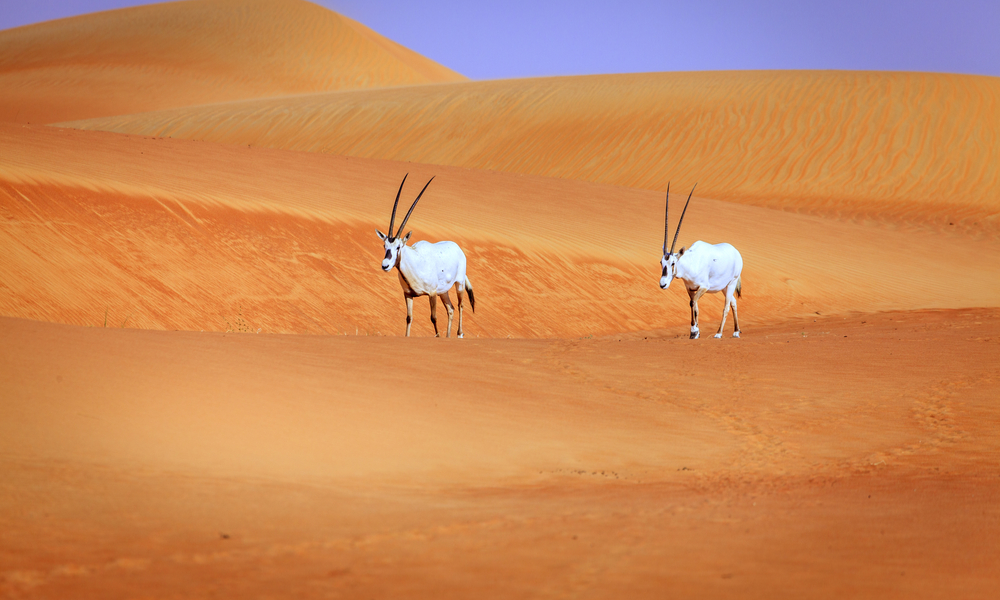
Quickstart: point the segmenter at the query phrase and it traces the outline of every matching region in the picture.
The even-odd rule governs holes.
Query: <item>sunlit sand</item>
[[[0,146],[0,595],[18,598],[197,597],[836,597],[892,598],[987,597],[1000,585],[1000,435],[996,388],[1000,373],[1000,85],[996,78],[925,74],[821,72],[671,73],[473,82],[329,11],[304,2],[207,2],[130,9],[0,31]],[[477,311],[465,310],[466,339],[434,339],[426,300],[415,302],[412,338],[403,338],[405,310],[396,274],[381,271],[382,243],[399,180],[408,172],[413,187],[436,176],[408,223],[415,240],[452,240],[463,246]],[[702,339],[689,341],[689,299],[679,284],[659,290],[664,188],[698,185],[677,243],[732,242],[744,258],[739,338],[712,339],[724,306],[717,293],[701,300]],[[263,42],[249,51],[231,33],[245,30]]]

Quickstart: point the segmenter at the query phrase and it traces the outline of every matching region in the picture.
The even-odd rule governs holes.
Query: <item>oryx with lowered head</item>
[[[690,297],[691,319],[690,339],[700,338],[698,300],[707,292],[725,292],[725,306],[720,327],[714,338],[721,338],[730,306],[733,312],[734,328],[733,337],[740,337],[736,299],[741,296],[741,275],[743,260],[738,250],[728,243],[712,244],[697,240],[689,249],[682,248],[678,253],[674,253],[680,228],[694,189],[693,187],[678,223],[671,247],[667,250],[669,210],[669,182],[667,191],[663,255],[661,261],[662,273],[659,284],[662,289],[667,289],[673,279],[682,279]]]
[[[400,186],[391,215],[388,235],[376,229],[377,234],[384,243],[385,253],[381,268],[387,272],[396,267],[406,305],[406,336],[410,336],[413,298],[425,295],[429,297],[430,309],[430,318],[435,330],[435,337],[439,337],[436,316],[436,299],[440,295],[448,313],[448,324],[446,335],[450,337],[454,311],[448,292],[452,287],[456,288],[459,315],[457,337],[464,338],[463,323],[463,292],[467,292],[471,306],[476,310],[472,285],[466,274],[466,257],[458,245],[450,240],[433,243],[418,241],[411,247],[406,244],[413,232],[407,232],[405,236],[400,235],[418,202],[434,177],[429,180],[414,201],[395,234],[393,232],[394,220],[400,196],[408,174],[406,174]]]

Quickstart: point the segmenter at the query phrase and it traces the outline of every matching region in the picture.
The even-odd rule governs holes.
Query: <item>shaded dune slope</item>
[[[71,123],[72,127],[455,166],[589,181],[645,189],[663,190],[668,180],[687,186],[698,180],[700,193],[713,198],[814,213],[849,215],[859,219],[932,220],[996,232],[1000,216],[1000,78],[941,74],[809,71],[805,72],[724,72],[636,74],[478,82],[319,94],[175,110]]]
[[[173,329],[396,335],[402,333],[405,311],[397,277],[380,271],[382,250],[373,228],[384,228],[401,175],[411,173],[402,203],[408,203],[431,175],[438,175],[411,219],[415,239],[453,239],[465,248],[477,299],[477,313],[466,312],[469,336],[576,336],[659,329],[672,335],[687,331],[688,298],[679,284],[664,293],[658,286],[663,194],[576,181],[239,146],[10,124],[0,126],[0,153],[13,158],[0,165],[1,315],[67,323]],[[802,215],[698,197],[692,202],[679,243],[730,241],[740,249],[746,262],[740,318],[744,329],[798,315],[895,309],[995,306],[1000,293],[994,266],[1000,262],[1000,244],[944,229],[908,231]],[[702,301],[703,331],[717,328],[722,302],[715,294]],[[415,302],[415,335],[431,334],[426,299]],[[948,248],[948,253],[915,254],[927,246]],[[977,282],[956,289],[948,281]]]
[[[200,0],[149,5],[92,14],[0,31],[0,120],[39,123],[122,114],[241,99],[323,91],[463,80],[462,76],[374,32],[359,23],[311,3],[297,0]]]

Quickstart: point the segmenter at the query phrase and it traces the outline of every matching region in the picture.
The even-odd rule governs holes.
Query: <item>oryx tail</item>
[[[464,283],[465,289],[469,299],[472,310],[475,312],[475,302],[473,288],[471,282],[466,275]]]

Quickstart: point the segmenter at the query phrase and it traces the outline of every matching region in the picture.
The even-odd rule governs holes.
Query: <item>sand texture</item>
[[[996,78],[922,74],[821,72],[678,73],[470,82],[344,18],[306,2],[192,1],[102,13],[0,32],[0,386],[0,598],[900,598],[992,598],[1000,587],[1000,181],[1000,84]],[[410,339],[399,279],[380,268],[392,201],[405,173],[401,209],[435,176],[407,225],[415,240],[454,240],[465,250],[477,308],[465,312],[466,339],[434,339],[427,299],[416,299]],[[680,282],[659,289],[666,181],[671,180],[671,234],[690,186],[698,183],[677,244],[729,241],[744,256],[739,338],[713,339],[724,304],[717,293],[701,299],[701,339],[689,340],[689,299]]]
[[[177,107],[290,94],[463,80],[462,76],[374,32],[359,23],[311,3],[298,0],[195,0],[149,5],[41,23],[0,32],[0,119],[25,123],[42,123],[133,113]]]
[[[1000,79],[958,74],[832,72],[747,72],[663,73],[476,82],[324,94],[191,108],[73,123],[72,127],[436,164],[590,181],[642,189],[665,190],[668,181],[694,185],[707,197],[771,207],[853,216],[862,220],[891,215],[894,221],[932,217],[974,227],[1000,227]]]
[[[752,330],[744,340],[629,339],[459,340],[262,335],[85,328],[0,318],[0,457],[0,525],[4,529],[0,592],[14,598],[203,597],[595,597],[663,598],[664,594],[718,598],[988,598],[998,586],[1000,520],[996,386],[1000,376],[1000,311],[983,309],[821,317]]]
[[[6,250],[0,273],[7,291],[0,299],[0,309],[5,315],[81,325],[126,324],[144,328],[224,331],[238,326],[260,332],[400,335],[405,312],[397,275],[381,272],[382,247],[374,229],[385,229],[400,179],[409,171],[406,206],[426,180],[437,175],[410,221],[416,239],[454,239],[465,248],[479,308],[468,320],[469,334],[482,337],[539,337],[600,335],[684,325],[689,311],[683,286],[658,289],[664,196],[656,192],[564,180],[332,156],[19,125],[0,126],[0,151],[14,157],[0,172],[0,205],[7,217],[0,231]],[[804,315],[897,309],[996,306],[1000,295],[1000,242],[933,227],[893,229],[695,197],[686,216],[678,247],[699,239],[736,244],[744,257],[743,326]],[[426,299],[417,300],[415,334],[432,333]],[[704,319],[716,324],[722,311],[720,295],[704,300]],[[944,252],[914,258],[920,248],[949,248]],[[948,279],[979,282],[957,292]],[[683,196],[677,196],[671,224],[676,224]]]

